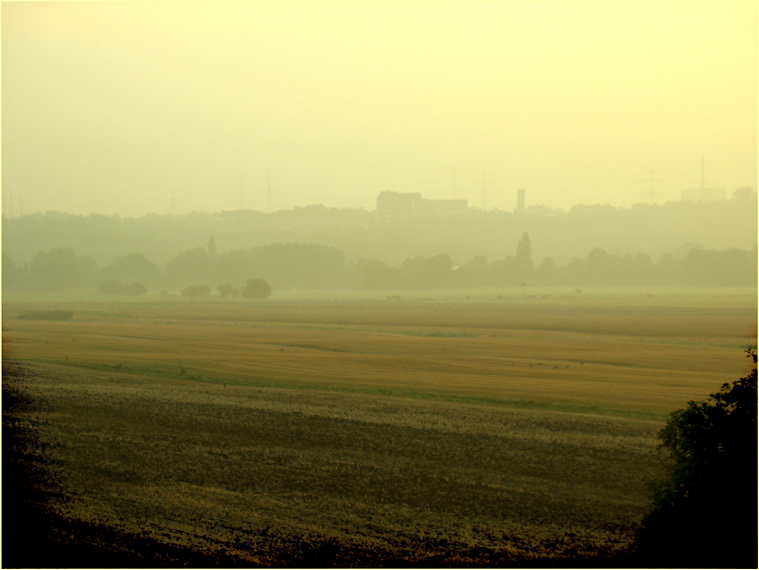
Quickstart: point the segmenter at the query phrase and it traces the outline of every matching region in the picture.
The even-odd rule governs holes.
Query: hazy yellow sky
[[[313,204],[374,209],[376,195],[383,190],[419,192],[426,198],[467,198],[471,206],[512,210],[516,205],[516,188],[527,188],[527,201],[567,209],[578,203],[624,206],[651,200],[649,178],[653,169],[658,202],[679,199],[681,189],[700,185],[702,155],[705,159],[707,185],[732,191],[741,186],[757,187],[758,23],[757,2],[726,1],[347,0],[256,0],[239,2],[2,2],[2,123],[3,209],[8,213],[47,211],[133,215],[169,212],[173,201],[177,213],[248,208],[266,211],[269,171],[273,210]]]

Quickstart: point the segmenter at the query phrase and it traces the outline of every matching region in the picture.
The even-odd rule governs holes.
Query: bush
[[[240,294],[245,298],[266,299],[271,295],[272,289],[268,282],[261,279],[249,279]]]
[[[691,401],[686,408],[673,412],[659,435],[662,447],[669,452],[671,463],[667,478],[652,486],[652,505],[642,524],[637,541],[638,553],[660,566],[701,567],[757,567],[757,436],[756,429],[757,407],[757,354],[751,350],[746,350],[754,365],[753,371],[746,377],[722,387],[719,392],[700,402]]]
[[[192,286],[188,286],[181,292],[181,296],[193,298],[205,297],[210,295],[211,291],[210,287],[203,285],[196,285]]]

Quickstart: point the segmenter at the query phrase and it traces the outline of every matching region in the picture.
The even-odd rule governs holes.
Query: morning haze
[[[286,1],[2,3],[3,156],[2,237],[3,567],[562,567],[619,568],[758,567],[756,396],[757,286],[757,2],[403,1]]]
[[[268,211],[315,204],[372,209],[380,191],[421,192],[428,198],[467,198],[473,207],[512,210],[515,188],[528,187],[533,202],[567,210],[577,204],[608,204],[617,207],[648,201],[653,177],[656,202],[679,199],[682,190],[700,185],[702,156],[708,185],[728,190],[757,185],[757,8],[754,2],[289,2],[230,2],[4,3],[3,13],[3,205],[15,215],[40,211],[131,216],[158,213],[250,209]]]

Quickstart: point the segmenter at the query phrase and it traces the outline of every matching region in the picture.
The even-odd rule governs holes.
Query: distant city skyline
[[[338,2],[338,0],[250,2],[3,3],[2,8],[3,92],[3,209],[9,215],[40,211],[131,216],[245,209],[267,212],[320,203],[328,207],[373,209],[380,191],[421,192],[426,199],[466,198],[470,207],[507,210],[517,208],[517,188],[527,189],[526,206],[541,204],[567,211],[576,204],[608,204],[615,207],[680,200],[684,189],[723,188],[728,198],[737,187],[757,187],[758,14],[756,2],[522,0],[518,1],[446,0]]]
[[[329,208],[360,208],[370,211],[376,210],[377,196],[365,202],[371,202],[366,205],[352,205],[344,203],[345,197],[335,196],[337,203],[321,202],[299,202],[305,195],[284,194],[281,201],[290,205],[272,208],[272,196],[277,197],[270,189],[267,179],[267,186],[262,197],[255,189],[248,189],[247,193],[243,182],[236,195],[229,200],[229,207],[198,209],[181,209],[177,199],[178,194],[175,190],[169,194],[167,209],[161,210],[138,212],[133,214],[114,212],[74,212],[61,210],[41,209],[29,211],[25,208],[23,194],[15,199],[11,188],[3,193],[3,214],[8,217],[51,211],[60,211],[67,214],[84,215],[91,213],[103,215],[117,214],[132,217],[137,217],[149,214],[166,214],[179,215],[200,211],[204,212],[246,210],[252,210],[266,213],[316,205],[322,205]],[[556,206],[550,203],[529,201],[527,188],[515,188],[503,192],[503,197],[498,193],[488,191],[484,198],[482,188],[478,196],[476,192],[469,194],[457,189],[457,199],[466,201],[469,208],[486,210],[517,211],[520,206],[519,192],[522,191],[523,207],[527,209],[531,207],[542,206],[567,212],[577,205],[595,205],[590,203],[578,203],[563,207]],[[636,193],[639,198],[627,204],[611,204],[607,202],[598,202],[594,204],[610,205],[619,208],[625,208],[637,204],[661,204],[672,201],[709,202],[722,199],[730,199],[734,191],[739,188],[730,189],[712,186],[701,188],[694,186],[689,188],[684,188],[670,196],[654,187]],[[428,193],[421,191],[407,191],[399,193],[418,193],[426,200],[451,200],[453,196],[445,196],[446,192]],[[509,193],[513,204],[509,206]],[[388,192],[399,192],[393,189]],[[498,206],[499,202],[506,206]],[[235,197],[238,203],[234,205]],[[755,187],[748,187],[755,191]]]

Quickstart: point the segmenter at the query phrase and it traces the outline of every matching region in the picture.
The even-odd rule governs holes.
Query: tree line
[[[2,261],[3,288],[31,290],[99,290],[106,294],[142,295],[151,290],[181,290],[201,286],[224,297],[232,297],[244,291],[251,279],[263,280],[273,288],[388,290],[534,286],[690,286],[755,287],[757,283],[757,247],[750,250],[708,250],[695,246],[678,256],[664,255],[655,261],[649,255],[616,255],[596,246],[584,259],[575,257],[562,266],[548,256],[535,263],[529,234],[524,233],[512,253],[492,262],[482,255],[456,265],[449,254],[409,257],[395,267],[376,259],[359,259],[347,262],[342,251],[334,247],[308,243],[279,243],[218,253],[214,237],[209,238],[207,246],[186,250],[160,266],[138,252],[120,256],[100,268],[92,256],[78,255],[72,248],[58,248],[38,252],[29,263],[18,264],[3,252]]]
[[[503,258],[526,232],[530,235],[536,264],[548,255],[560,266],[566,265],[574,257],[584,258],[597,245],[617,255],[649,255],[655,260],[666,254],[677,256],[682,244],[698,244],[704,249],[752,248],[757,237],[757,199],[752,189],[734,192],[732,199],[705,204],[670,202],[663,204],[637,204],[628,208],[616,208],[606,205],[577,205],[564,214],[544,215],[527,208],[523,213],[472,208],[454,215],[439,217],[421,217],[396,223],[382,223],[375,212],[362,209],[339,209],[316,205],[268,213],[245,210],[194,213],[176,216],[151,214],[137,218],[91,214],[86,216],[52,212],[2,219],[2,250],[18,263],[27,263],[40,251],[69,247],[80,255],[94,257],[99,265],[106,265],[116,257],[138,252],[161,266],[190,247],[204,244],[212,234],[216,237],[221,252],[279,243],[312,243],[338,248],[350,260],[377,260],[396,268],[407,259],[448,253],[457,265],[480,255],[494,260]]]

